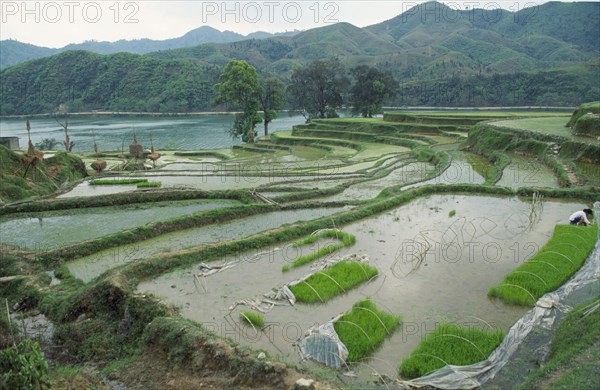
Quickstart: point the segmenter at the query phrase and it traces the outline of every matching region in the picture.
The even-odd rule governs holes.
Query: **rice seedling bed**
[[[161,187],[161,182],[141,182],[137,184],[137,188],[157,188]]]
[[[426,336],[408,358],[404,359],[400,365],[399,370],[401,375],[406,378],[415,378],[423,376],[446,365],[469,365],[486,359],[491,353],[502,341],[504,334],[501,330],[495,330],[489,331],[484,329],[472,327],[464,327],[449,323],[444,323]]]
[[[240,320],[247,323],[257,327],[261,330],[264,326],[265,321],[263,316],[260,314],[256,312],[252,311],[242,311],[240,314]]]
[[[99,179],[91,180],[89,184],[92,185],[123,185],[134,184],[147,183],[149,179],[138,178],[134,178],[136,179]]]
[[[356,286],[369,280],[378,274],[378,270],[374,267],[360,262],[343,260],[328,268],[322,271],[317,272],[305,280],[295,285],[289,287],[294,294],[298,302],[309,303],[325,302],[336,296],[344,293],[348,290]]]
[[[402,320],[401,316],[395,315],[381,310],[372,302],[368,299],[355,303],[350,311],[346,313],[334,323],[334,327],[340,339],[347,348],[349,352],[348,361],[353,362],[358,361],[372,354],[374,350],[382,344],[384,340],[392,334],[396,328],[400,325]]]
[[[540,251],[525,263],[510,273],[500,282],[489,290],[488,295],[494,297],[498,297],[505,302],[520,305],[534,305],[539,298],[546,293],[555,290],[570,278],[583,264],[595,244],[598,232],[598,223],[590,227],[567,225],[556,225],[553,236]]]
[[[293,263],[286,264],[282,267],[282,271],[286,272],[293,268],[312,262],[317,259],[338,251],[340,249],[354,244],[356,240],[355,236],[345,232],[335,229],[327,229],[311,235],[303,239],[297,241],[292,244],[293,247],[298,248],[302,247],[302,246],[315,243],[317,240],[325,238],[331,238],[339,240],[340,242],[336,244],[331,244],[323,247],[314,252],[299,257],[292,262]]]

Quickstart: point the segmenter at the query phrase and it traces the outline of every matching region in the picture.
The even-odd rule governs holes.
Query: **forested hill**
[[[8,68],[0,72],[1,93],[0,110],[1,115],[46,113],[54,111],[59,104],[67,102],[70,112],[102,110],[153,112],[180,112],[203,111],[211,109],[214,96],[213,86],[218,79],[221,69],[217,66],[199,65],[187,60],[162,60],[140,55],[125,53],[102,55],[84,51],[69,51],[51,57],[35,60]]]
[[[390,71],[400,84],[400,92],[392,105],[577,105],[585,101],[596,100],[600,92],[600,3],[549,3],[515,12],[500,10],[483,10],[457,11],[439,3],[432,2],[419,5],[392,19],[366,28],[340,23],[306,31],[293,36],[283,36],[226,43],[213,43],[173,50],[165,50],[144,55],[121,54],[105,56],[84,52],[67,52],[51,57],[28,62],[2,70],[0,76],[2,87],[0,115],[46,113],[68,98],[71,110],[194,111],[211,109],[213,86],[222,67],[232,58],[247,60],[264,75],[273,75],[288,83],[292,70],[315,60],[336,57],[348,68],[364,64]]]

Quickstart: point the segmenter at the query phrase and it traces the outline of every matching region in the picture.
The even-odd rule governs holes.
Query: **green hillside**
[[[306,31],[293,36],[281,36],[224,43],[210,43],[197,46],[138,55],[123,53],[105,56],[84,52],[67,52],[4,69],[0,73],[3,90],[0,115],[49,113],[59,104],[69,100],[70,111],[104,110],[170,112],[186,112],[213,109],[214,87],[221,69],[233,58],[247,61],[263,75],[274,75],[287,84],[294,69],[319,59],[338,58],[346,68],[367,65],[390,71],[401,86],[401,91],[391,105],[440,105],[449,106],[472,105],[578,105],[586,101],[596,100],[600,92],[598,65],[600,54],[600,3],[548,3],[516,12],[475,10],[457,11],[439,3],[431,2],[413,7],[395,18],[366,28],[359,28],[348,23],[339,23]]]
[[[207,110],[211,107],[214,96],[213,86],[219,76],[220,68],[212,65],[203,66],[184,60],[161,60],[145,56],[123,53],[105,56],[83,51],[70,51],[50,57],[28,62],[0,71],[0,82],[3,86],[3,95],[0,107],[0,115],[43,113],[53,112],[60,103],[67,103],[71,112],[95,110],[169,112],[178,112]]]
[[[22,155],[0,145],[0,179],[2,183],[0,187],[0,202],[7,202],[25,199],[30,197],[48,195],[58,190],[62,184],[80,179],[87,176],[84,164],[80,158],[73,155],[60,152],[40,162],[35,166],[29,166],[22,161]]]

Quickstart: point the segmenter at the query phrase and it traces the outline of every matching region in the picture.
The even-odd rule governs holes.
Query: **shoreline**
[[[572,112],[577,107],[555,106],[524,106],[474,107],[455,107],[445,106],[441,107],[425,106],[404,106],[400,107],[384,107],[384,110],[391,111],[419,111],[423,110],[440,111],[505,111],[509,110],[526,111],[559,111]],[[214,111],[192,112],[179,112],[166,113],[156,112],[102,111],[88,111],[86,112],[78,112],[68,113],[68,117],[189,117],[219,115],[233,115],[241,113],[237,111]],[[56,115],[53,113],[42,113],[44,114],[14,115],[0,116],[0,119],[9,119],[48,118],[52,118]],[[300,114],[302,110],[281,110],[277,112],[287,113],[292,112]]]

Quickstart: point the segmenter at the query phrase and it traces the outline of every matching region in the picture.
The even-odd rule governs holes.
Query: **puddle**
[[[293,223],[297,221],[314,219],[341,211],[348,208],[340,207],[325,208],[279,211],[237,219],[223,223],[194,228],[162,235],[152,239],[113,248],[69,262],[67,266],[74,276],[88,282],[97,276],[112,268],[134,261],[144,259],[159,253],[167,253],[203,244],[242,238],[254,234],[286,224]]]
[[[581,209],[584,205],[577,203],[545,202],[541,218],[530,230],[528,218],[531,204],[515,198],[451,195],[436,195],[417,200],[384,214],[346,226],[344,230],[357,236],[357,244],[329,256],[354,253],[368,255],[381,274],[378,278],[324,304],[310,305],[278,306],[264,315],[267,326],[263,332],[257,334],[251,327],[239,325],[239,311],[248,309],[242,306],[228,313],[234,302],[245,299],[252,299],[308,273],[311,266],[306,265],[285,273],[281,273],[281,266],[303,254],[284,243],[277,246],[226,258],[222,261],[241,260],[238,266],[197,281],[190,272],[197,272],[197,266],[163,275],[139,285],[137,290],[152,292],[169,303],[180,306],[182,315],[197,321],[218,334],[254,348],[262,348],[291,362],[299,363],[299,356],[294,344],[310,326],[326,322],[336,315],[348,310],[357,301],[369,296],[381,308],[403,316],[404,325],[367,361],[369,368],[360,365],[353,367],[364,379],[370,378],[373,369],[392,378],[397,377],[397,366],[417,345],[421,337],[434,329],[436,324],[447,320],[480,326],[482,319],[492,326],[507,330],[528,308],[508,306],[499,301],[488,299],[487,290],[503,276],[524,261],[548,240],[556,223],[565,222],[571,210]],[[410,264],[402,259],[414,258],[420,242],[432,243],[421,267],[409,274]],[[456,217],[447,217],[450,210],[456,210]]]
[[[522,187],[542,187],[559,188],[559,183],[557,178],[551,170],[541,162],[521,155],[509,154],[512,162],[504,168],[501,179],[497,182],[496,186],[503,186],[516,189]]]
[[[146,206],[125,206],[106,208],[91,208],[68,211],[36,213],[34,217],[27,217],[7,219],[3,217],[0,223],[0,239],[3,244],[14,245],[31,249],[46,250],[50,248],[63,246],[68,243],[75,243],[99,237],[152,222],[170,219],[178,216],[239,205],[238,201],[224,200],[201,200],[192,202],[188,201],[164,203],[158,205],[154,204],[150,207]]]

